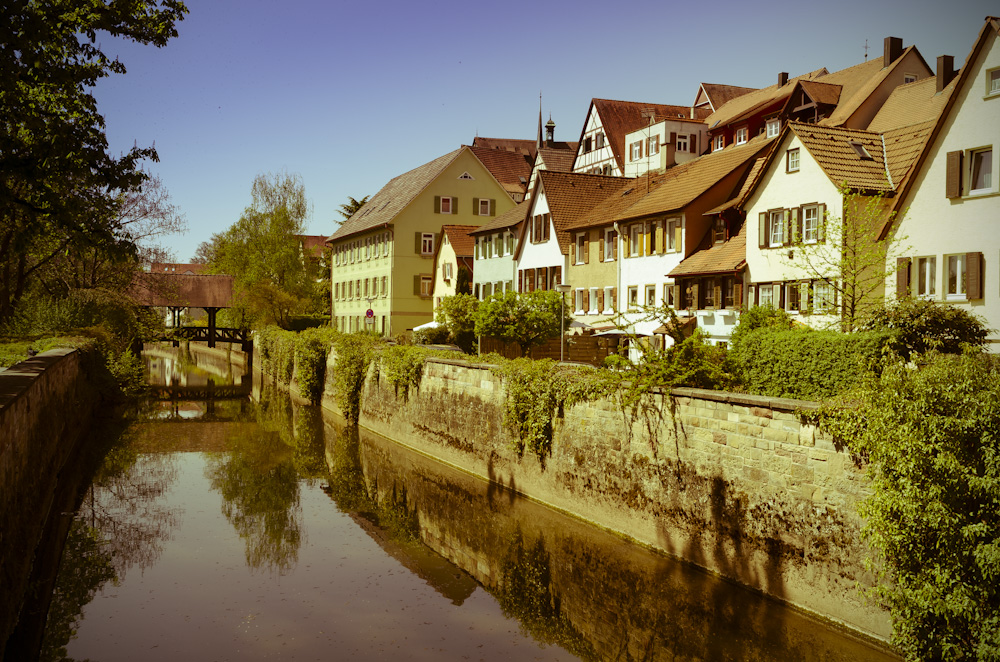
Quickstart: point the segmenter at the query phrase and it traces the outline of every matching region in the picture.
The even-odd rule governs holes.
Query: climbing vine
[[[336,356],[332,372],[332,378],[335,401],[347,421],[352,424],[357,423],[360,414],[361,396],[366,375],[373,356],[376,340],[373,336],[366,334],[345,334],[337,337],[334,342],[334,349]]]

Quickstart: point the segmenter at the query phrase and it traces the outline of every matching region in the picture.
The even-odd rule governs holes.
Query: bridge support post
[[[206,307],[205,309],[208,315],[208,333],[207,346],[213,349],[216,345],[217,334],[216,315],[219,309],[218,307]]]

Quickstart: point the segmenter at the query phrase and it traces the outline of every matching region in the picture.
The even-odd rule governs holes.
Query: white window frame
[[[735,145],[741,145],[746,143],[748,138],[748,127],[741,127],[736,130],[735,139]]]
[[[798,172],[800,169],[800,152],[799,148],[793,148],[786,151],[786,171],[790,173],[793,172]]]
[[[677,134],[675,141],[675,152],[689,152],[688,141],[688,134]]]
[[[629,229],[630,236],[629,249],[629,257],[639,257],[639,245],[641,233],[644,224],[636,223],[631,225]]]
[[[627,300],[628,308],[631,310],[637,309],[639,304],[638,301],[638,286],[633,285],[628,287],[627,292]]]
[[[574,242],[574,249],[575,264],[584,264],[584,253],[586,249],[586,233],[577,233]]]
[[[656,306],[656,284],[647,284],[645,287],[645,296],[644,300],[646,306]]]
[[[676,245],[676,231],[681,225],[681,219],[668,219],[666,226],[668,234],[666,243],[668,252],[678,252],[682,249]]]
[[[913,281],[914,296],[926,298],[936,298],[936,256],[919,256],[913,259],[915,271]]]
[[[440,213],[445,214],[453,214],[456,212],[454,210],[453,197],[447,196],[442,196],[440,199]]]
[[[763,306],[769,306],[774,307],[773,296],[774,289],[771,284],[765,284],[758,284],[757,291],[758,291],[759,301],[758,305]]]
[[[632,143],[630,147],[630,161],[636,161],[641,160],[642,156],[642,147],[643,141],[639,140]]]
[[[985,83],[986,85],[986,97],[1000,96],[1000,68],[995,68],[993,69],[987,70]]]
[[[836,305],[836,293],[830,283],[821,280],[814,282],[812,299],[810,303],[813,312],[822,313],[832,312]]]
[[[450,262],[446,262],[442,265],[443,279],[447,281],[451,280],[453,273],[453,264]]]
[[[421,256],[432,256],[434,253],[435,243],[434,241],[435,237],[433,233],[421,233]]]
[[[819,207],[816,205],[809,205],[802,208],[802,224],[803,232],[802,241],[807,244],[813,244],[818,242],[819,230]]]
[[[995,191],[994,181],[993,164],[993,150],[992,146],[979,148],[968,150],[969,158],[968,157],[969,168],[969,195],[979,195]],[[977,187],[977,175],[984,175],[984,180],[981,186]],[[977,170],[977,165],[980,166]]]
[[[945,278],[945,291],[946,299],[951,300],[965,300],[967,297],[966,293],[967,275],[966,254],[957,254],[944,256]]]
[[[595,136],[594,144],[595,146],[595,150],[599,150],[604,148],[605,144],[605,134],[602,132],[598,132]]]
[[[780,119],[771,119],[766,121],[766,137],[769,138],[776,137],[780,132]]]
[[[585,290],[583,288],[579,288],[575,290],[575,307],[574,305],[575,314],[584,314],[587,312],[583,310],[583,294]]]
[[[676,308],[676,303],[674,299],[674,291],[675,281],[666,281],[663,285],[662,302],[663,304],[672,308]]]
[[[904,73],[903,78],[903,84],[907,84],[909,83],[916,82],[917,78],[918,78],[916,74],[910,73]]]
[[[655,135],[648,138],[647,150],[647,154],[651,156],[659,154],[660,148],[660,135]]]
[[[388,276],[381,276],[381,296],[386,297],[388,293]]]
[[[589,291],[589,314],[594,315],[600,314],[600,312],[597,308],[598,302],[598,292],[599,288],[593,287]]]
[[[433,277],[426,275],[421,275],[420,290],[420,297],[428,297],[432,296],[433,290]]]
[[[491,212],[492,202],[490,199],[483,198],[479,199],[479,203],[478,216],[490,216]]]
[[[767,212],[768,216],[769,229],[768,236],[768,245],[772,248],[784,246],[785,240],[785,218],[786,210],[772,210]]]
[[[614,311],[612,307],[613,297],[613,289],[615,288],[609,286],[604,288],[604,297],[605,307],[601,314],[612,314]]]
[[[713,151],[718,151],[723,149],[725,145],[725,138],[724,134],[720,134],[713,139]]]
[[[605,240],[604,245],[604,254],[602,257],[603,261],[613,261],[614,257],[614,243],[617,239],[613,228],[605,228],[604,235]]]

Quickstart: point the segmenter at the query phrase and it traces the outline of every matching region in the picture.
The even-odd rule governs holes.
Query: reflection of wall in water
[[[540,640],[563,646],[587,659],[812,659],[835,660],[890,659],[783,606],[520,497],[474,477],[453,470],[362,429],[359,447],[360,463],[368,493],[381,502],[395,502],[415,515],[422,542],[474,577],[496,596],[501,605]]]

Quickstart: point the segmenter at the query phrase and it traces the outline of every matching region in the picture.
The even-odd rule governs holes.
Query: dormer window
[[[769,138],[775,137],[779,134],[780,128],[780,120],[776,118],[775,119],[771,119],[766,122],[766,137]]]
[[[917,75],[910,73],[905,73],[903,77],[903,83],[906,84],[914,82],[917,80]]]
[[[748,138],[748,129],[744,126],[736,130],[735,139],[735,145],[741,145],[746,143]]]
[[[688,141],[688,134],[678,134],[676,137],[675,152],[689,152]]]
[[[713,235],[713,244],[719,244],[724,243],[726,239],[726,224],[725,219],[720,216],[714,220]]]
[[[725,145],[725,139],[724,135],[719,135],[714,138],[714,151],[722,150]]]
[[[851,141],[850,144],[857,154],[861,160],[874,160],[870,153],[869,153],[864,145],[858,142]]]

